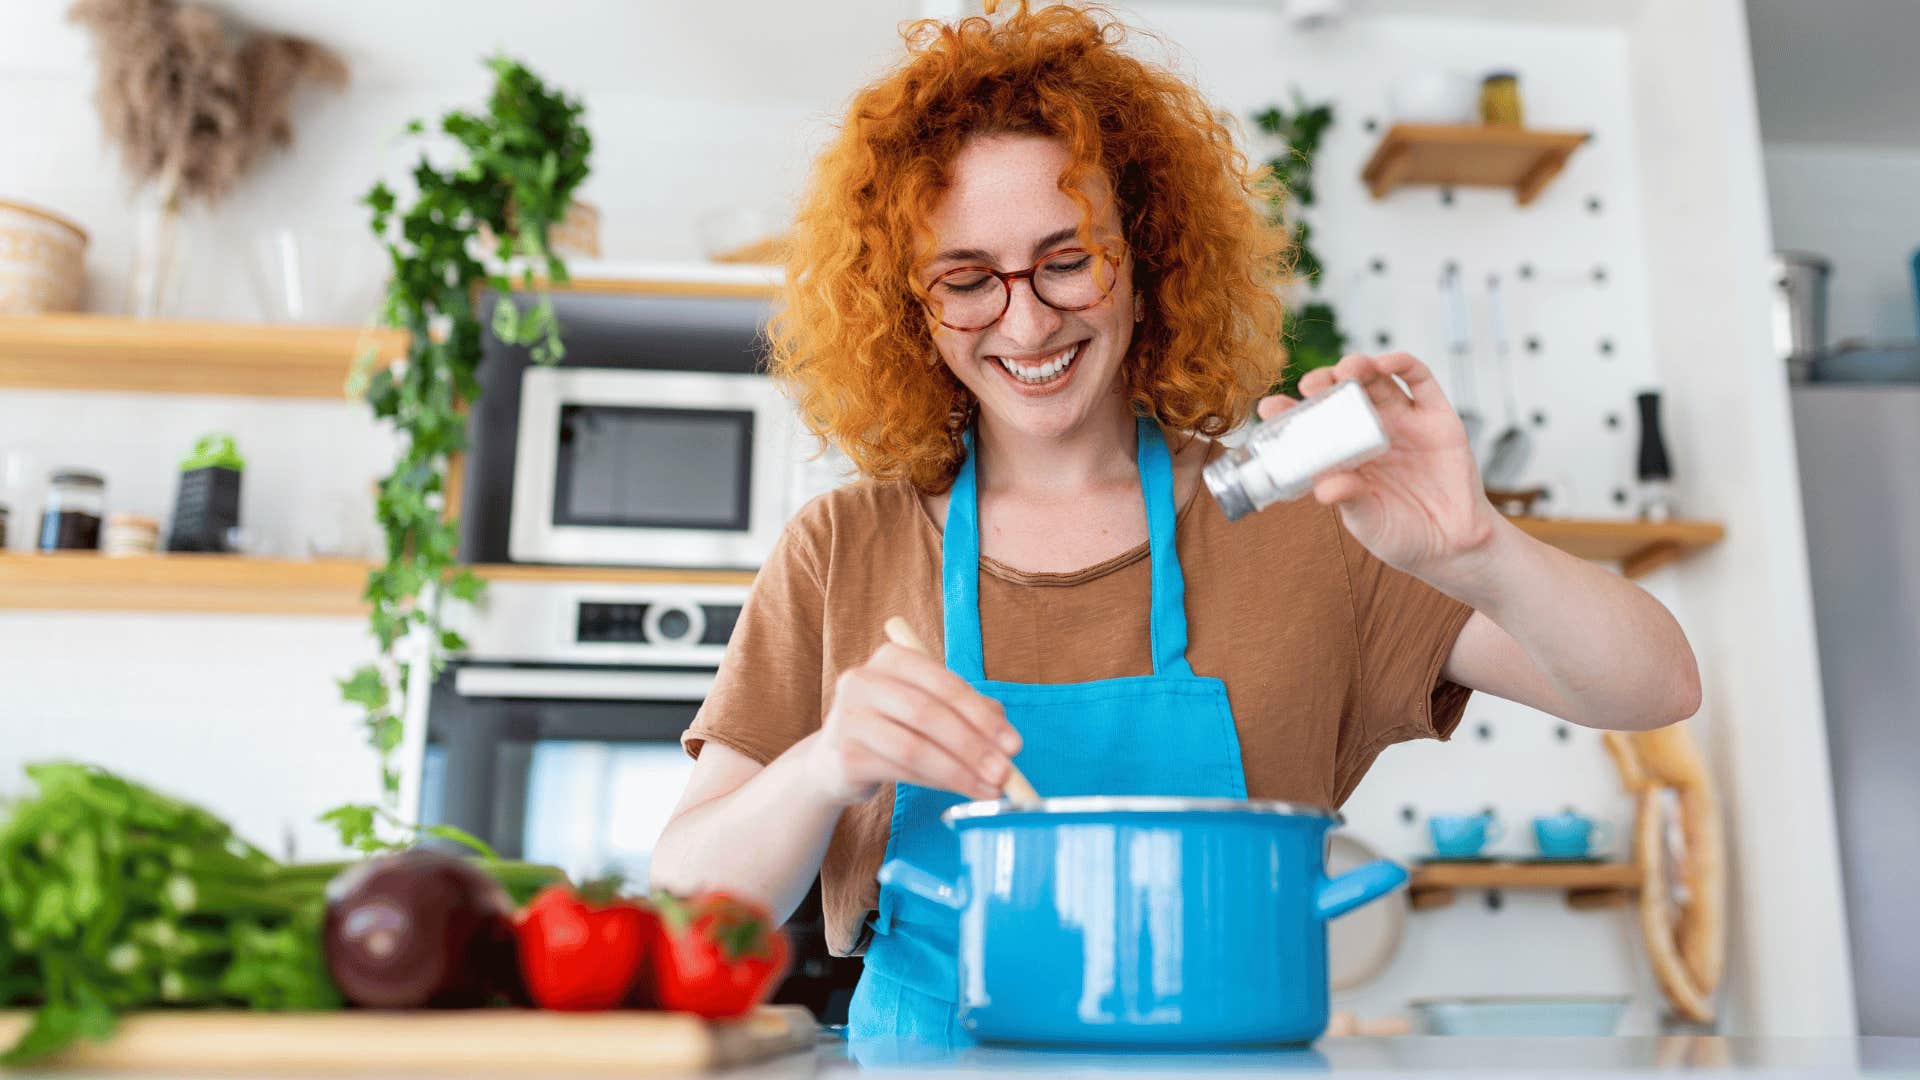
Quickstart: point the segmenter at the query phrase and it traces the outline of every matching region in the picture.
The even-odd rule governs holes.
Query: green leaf
[[[371,743],[384,757],[400,745],[404,736],[403,725],[399,718],[389,714],[382,714],[374,721]]]
[[[487,859],[497,861],[500,857],[494,848],[470,833],[455,826],[443,824],[421,826],[420,831],[424,834],[465,846]]]
[[[344,804],[320,815],[319,821],[333,825],[337,831],[340,843],[344,846],[358,848],[375,835],[375,824],[378,807],[366,804]]]
[[[348,678],[336,681],[344,701],[362,706],[370,710],[382,708],[388,703],[389,693],[386,683],[377,667],[370,664],[357,668]]]
[[[478,600],[485,590],[486,582],[470,569],[464,567],[447,581],[447,593],[452,599],[470,603]]]
[[[522,321],[517,306],[504,297],[496,301],[493,311],[491,328],[494,335],[504,342],[520,343],[520,328]]]

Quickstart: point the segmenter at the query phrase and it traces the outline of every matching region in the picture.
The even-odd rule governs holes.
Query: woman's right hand
[[[906,782],[981,799],[997,798],[1022,743],[999,702],[980,693],[938,661],[894,643],[883,644],[865,663],[845,671],[836,682],[833,701],[820,730],[811,739],[809,772],[827,798],[847,806],[871,798],[884,783]]]

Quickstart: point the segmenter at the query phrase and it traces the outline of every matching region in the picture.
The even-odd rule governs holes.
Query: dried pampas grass
[[[270,147],[289,145],[292,133],[288,113],[294,90],[307,78],[337,88],[346,84],[347,68],[337,54],[312,41],[287,35],[257,34],[242,40],[208,7],[165,0],[77,0],[68,17],[93,32],[100,63],[95,101],[107,136],[118,148],[137,184],[157,186],[163,205],[173,210],[189,199],[211,203],[224,196]]]

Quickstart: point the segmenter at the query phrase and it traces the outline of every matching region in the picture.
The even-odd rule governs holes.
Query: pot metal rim
[[[1225,813],[1309,817],[1344,824],[1344,817],[1337,812],[1313,805],[1272,800],[1254,800],[1212,797],[1146,796],[1066,796],[1042,799],[1037,806],[1019,806],[1005,800],[975,801],[954,806],[943,813],[942,819],[948,823],[989,818],[1071,814],[1075,815],[1108,813],[1154,815],[1196,813]]]

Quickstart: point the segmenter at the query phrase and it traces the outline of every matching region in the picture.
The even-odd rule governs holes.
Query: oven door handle
[[[692,702],[704,700],[714,684],[713,674],[693,672],[647,672],[478,667],[469,665],[454,672],[454,692],[464,697],[682,701]]]

